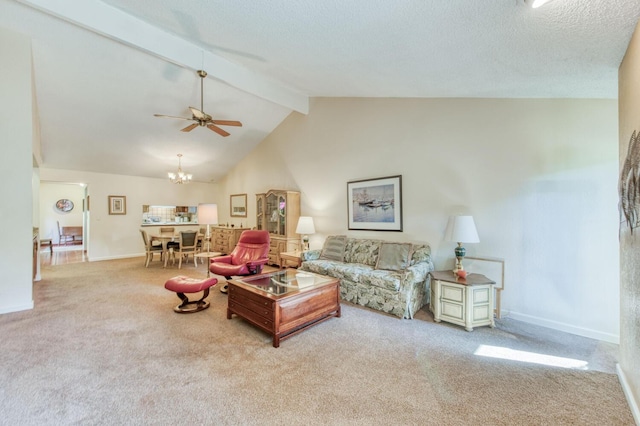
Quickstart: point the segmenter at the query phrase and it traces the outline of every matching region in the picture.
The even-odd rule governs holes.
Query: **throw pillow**
[[[395,271],[404,271],[409,265],[410,255],[412,244],[408,243],[383,243],[380,248],[379,254],[376,266],[376,269],[390,270]]]
[[[324,244],[322,251],[320,255],[320,259],[340,261],[343,261],[344,257],[344,252],[346,241],[346,236],[342,235],[337,236],[328,236]]]

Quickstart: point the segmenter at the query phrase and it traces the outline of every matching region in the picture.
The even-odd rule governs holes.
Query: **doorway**
[[[83,183],[76,183],[40,181],[40,204],[39,224],[41,241],[50,241],[50,245],[42,245],[40,253],[42,265],[53,265],[69,263],[82,262],[87,260],[87,209],[87,185]]]

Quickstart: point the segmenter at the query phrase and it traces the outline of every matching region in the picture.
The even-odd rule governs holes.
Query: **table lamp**
[[[467,252],[463,246],[462,248],[462,243],[478,243],[479,239],[474,220],[472,216],[450,216],[445,233],[445,240],[450,241],[457,242],[458,246],[454,250],[456,258],[456,264],[453,272],[456,273],[464,269],[462,264],[462,260]]]
[[[309,234],[315,233],[315,229],[314,224],[312,217],[301,216],[298,221],[295,233],[303,235],[302,240],[302,246],[303,250],[309,250]]]
[[[202,203],[198,205],[197,213],[198,223],[201,224],[206,224],[206,234],[205,238],[207,242],[207,252],[211,251],[210,250],[210,225],[218,224],[218,215],[217,204],[208,204]]]

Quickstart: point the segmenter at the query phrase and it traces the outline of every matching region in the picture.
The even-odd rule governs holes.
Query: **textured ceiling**
[[[640,2],[636,0],[557,0],[535,11],[522,0],[349,0],[300,1],[280,0],[239,2],[190,0],[104,0],[109,4],[271,77],[291,85],[310,96],[421,97],[617,97],[617,69],[640,13]]]
[[[298,0],[243,1],[179,0],[88,0],[82,1],[0,0],[0,26],[32,37],[35,79],[42,137],[43,167],[74,169],[161,178],[177,167],[177,153],[183,153],[183,167],[201,181],[217,180],[270,133],[293,109],[305,113],[307,96],[363,97],[534,97],[617,98],[617,70],[640,14],[639,0],[556,0],[534,11],[524,0]],[[226,128],[233,134],[225,139],[202,127],[185,134],[179,131],[187,122],[152,117],[156,113],[189,117],[188,106],[199,106],[199,81],[194,70],[204,67],[211,75],[206,80],[204,110],[218,119],[242,120],[243,128]]]

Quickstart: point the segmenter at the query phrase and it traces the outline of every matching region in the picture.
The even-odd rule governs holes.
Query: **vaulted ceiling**
[[[0,0],[0,27],[28,35],[32,40],[34,77],[42,143],[43,167],[162,178],[177,168],[177,153],[183,154],[182,166],[201,182],[217,181],[294,111],[307,114],[309,97],[464,97],[537,98],[617,98],[617,71],[640,14],[639,0],[555,0],[536,10],[525,0],[297,0],[244,1],[180,0]],[[154,117],[154,113],[191,118],[190,106],[200,108],[200,81],[197,69],[206,69],[203,110],[218,120],[241,120],[243,127],[222,127],[232,135],[224,138],[204,127],[181,133],[188,121]]]

